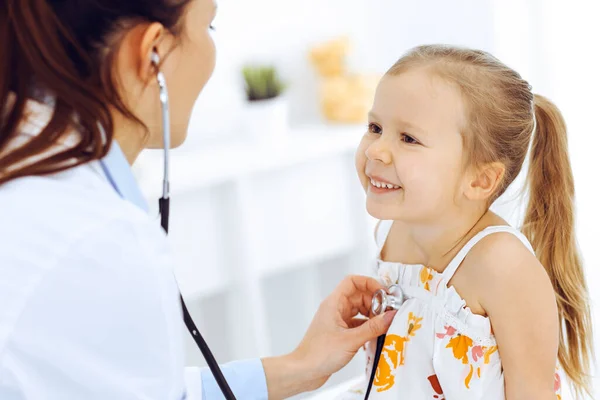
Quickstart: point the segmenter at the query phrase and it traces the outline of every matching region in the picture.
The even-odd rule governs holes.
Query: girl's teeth
[[[387,183],[378,182],[372,179],[371,180],[371,184],[376,187],[381,188],[394,189],[398,189],[401,187],[399,186]]]

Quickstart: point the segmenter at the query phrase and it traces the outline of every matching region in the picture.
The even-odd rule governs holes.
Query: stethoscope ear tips
[[[389,310],[398,310],[402,304],[404,300],[402,291],[398,285],[391,285],[387,290],[379,289],[374,295],[372,299],[371,311],[373,316],[381,315],[382,314]]]
[[[158,67],[160,64],[160,57],[156,50],[153,50],[151,56],[151,61],[154,66],[158,68]]]

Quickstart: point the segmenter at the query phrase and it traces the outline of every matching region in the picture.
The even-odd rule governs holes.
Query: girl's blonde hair
[[[522,230],[534,247],[537,257],[546,269],[556,293],[561,327],[560,331],[559,362],[572,382],[579,398],[584,391],[591,395],[589,374],[592,345],[591,317],[583,268],[574,233],[574,182],[568,154],[566,125],[558,108],[548,99],[532,93],[530,85],[516,72],[491,55],[482,51],[439,45],[429,45],[413,48],[393,65],[386,75],[397,75],[411,68],[424,67],[459,88],[464,99],[467,114],[462,133],[467,165],[481,166],[494,162],[503,162],[506,170],[498,190],[490,203],[501,195],[519,174],[531,143],[530,164],[527,177],[528,203]]]

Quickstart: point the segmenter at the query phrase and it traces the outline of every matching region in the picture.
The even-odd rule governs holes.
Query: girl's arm
[[[496,234],[482,240],[477,253],[477,262],[482,268],[482,272],[488,278],[482,280],[479,298],[480,303],[489,315],[498,345],[498,349],[504,369],[506,400],[556,400],[554,385],[554,377],[558,351],[559,337],[559,321],[555,293],[545,269],[531,252],[512,234]]]

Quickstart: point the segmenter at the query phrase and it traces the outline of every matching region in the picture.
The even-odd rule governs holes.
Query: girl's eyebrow
[[[426,131],[412,123],[397,118],[393,120],[393,123],[398,126],[406,127],[411,130],[422,134],[426,134]],[[371,110],[368,114],[370,118],[372,118],[376,120],[382,120],[372,111]]]

